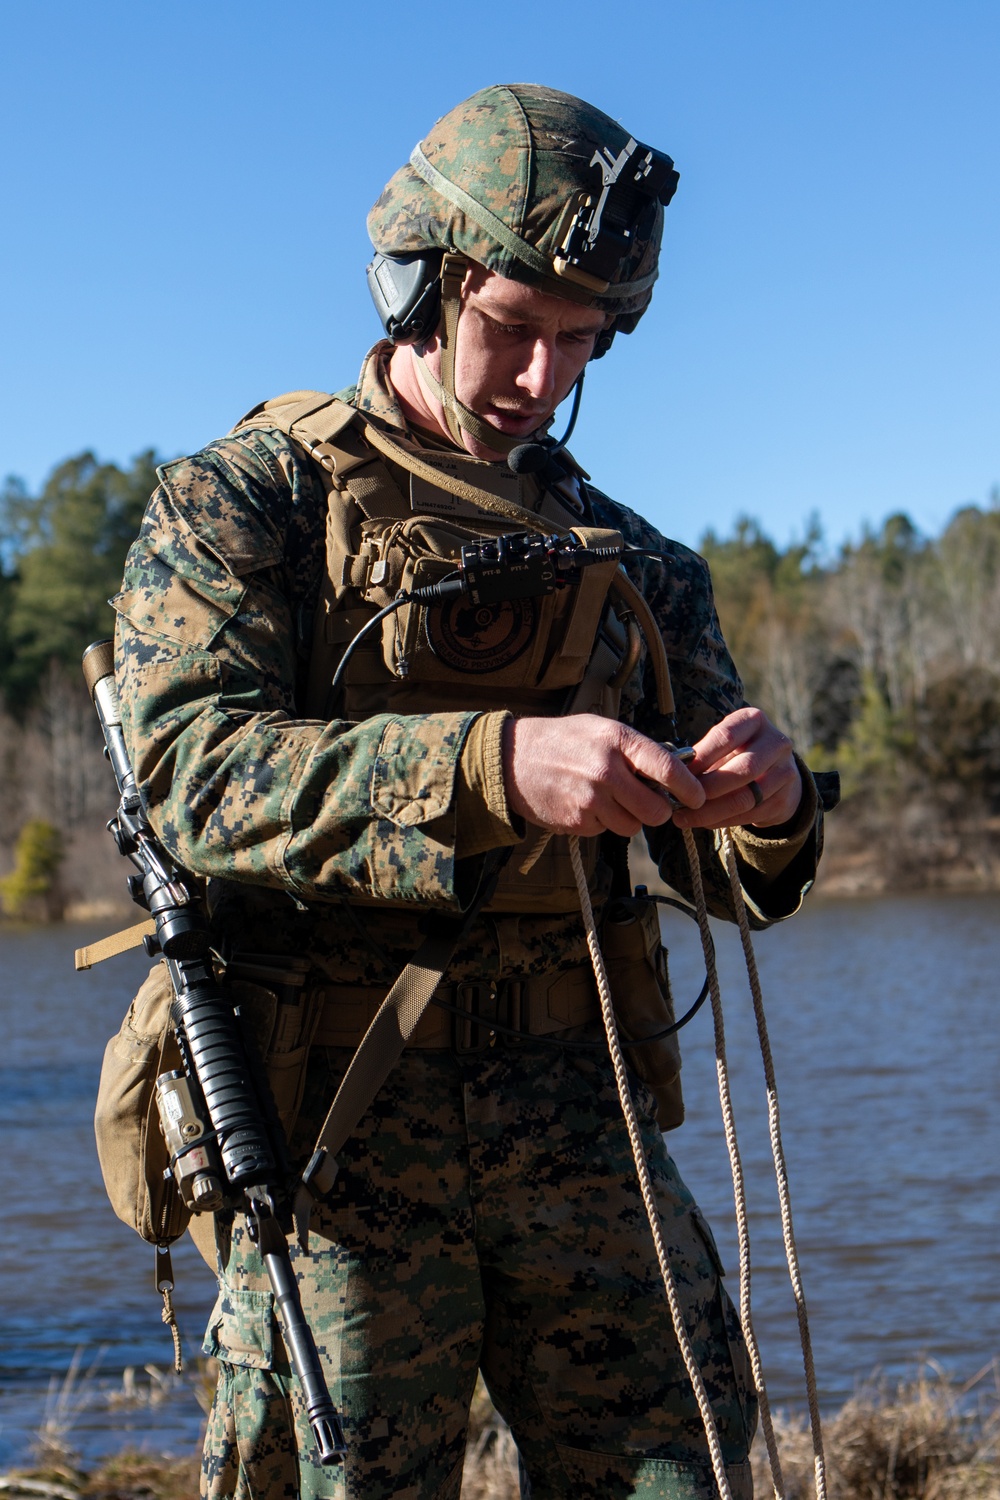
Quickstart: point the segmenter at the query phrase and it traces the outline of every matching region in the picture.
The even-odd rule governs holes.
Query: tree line
[[[5,910],[57,916],[65,904],[83,901],[103,889],[120,900],[121,863],[102,827],[113,808],[114,790],[112,775],[102,759],[100,729],[83,684],[80,663],[86,645],[113,632],[114,614],[106,601],[119,590],[126,551],[137,533],[146,503],[156,482],[154,453],[143,453],[127,468],[101,463],[88,451],[57,466],[36,495],[19,480],[9,477],[0,491],[0,876],[7,872],[1,894]],[[59,849],[58,872],[53,871],[52,848]]]
[[[771,712],[814,768],[840,771],[845,802],[829,825],[839,855],[856,860],[862,888],[879,884],[908,888],[932,885],[997,885],[1000,875],[997,851],[1000,809],[1000,489],[994,489],[986,505],[959,508],[937,538],[923,536],[901,512],[824,558],[819,527],[813,525],[804,541],[780,550],[751,520],[741,520],[729,539],[708,531],[700,547],[712,567],[723,630],[745,677],[748,698]]]
[[[843,862],[856,864],[860,888],[870,885],[997,884],[1000,865],[994,852],[1000,818],[1000,489],[985,504],[960,508],[937,537],[923,536],[903,513],[829,554],[817,524],[783,550],[751,519],[741,519],[727,538],[708,530],[699,547],[712,567],[723,630],[745,679],[748,699],[763,706],[789,734],[812,767],[841,772],[845,804],[830,821],[830,837]],[[47,820],[61,829],[70,852],[109,814],[110,776],[100,759],[96,722],[78,668],[84,647],[114,628],[108,600],[120,585],[124,559],[156,480],[156,456],[149,450],[123,468],[85,453],[57,465],[37,495],[12,478],[0,490],[0,870],[11,867],[16,839],[30,820]]]

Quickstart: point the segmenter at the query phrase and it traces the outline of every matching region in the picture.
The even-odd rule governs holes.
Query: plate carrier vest
[[[307,718],[362,720],[374,714],[509,710],[516,714],[549,715],[596,713],[617,719],[622,686],[640,666],[644,640],[652,652],[661,714],[674,711],[665,652],[648,605],[617,561],[623,538],[617,531],[586,526],[575,465],[561,481],[544,488],[534,479],[454,451],[423,448],[335,396],[299,390],[263,403],[246,415],[230,435],[277,429],[295,441],[318,466],[327,497],[325,572],[315,621],[305,702],[300,705]],[[330,688],[340,660],[359,630],[402,591],[435,583],[456,569],[464,545],[516,531],[565,536],[570,530],[583,546],[614,554],[583,569],[579,581],[542,595],[478,608],[464,598],[439,606],[403,604],[352,653],[335,703]],[[565,838],[554,837],[526,876],[509,860],[487,910],[510,912],[569,912],[579,907]],[[599,839],[581,840],[588,878],[594,884]]]

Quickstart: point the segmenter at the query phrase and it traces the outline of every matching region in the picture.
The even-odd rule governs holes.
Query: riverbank
[[[891,817],[852,803],[837,809],[826,818],[824,850],[814,890],[815,897],[837,899],[928,892],[986,894],[1000,891],[1000,817],[961,817],[956,811],[944,816],[941,808],[915,803]],[[630,866],[633,882],[658,888],[658,876],[640,837],[630,847]]]
[[[823,1411],[836,1414],[876,1365],[894,1380],[919,1367],[929,1350],[958,1383],[1000,1354],[1000,1247],[997,1242],[1000,1037],[995,1022],[996,975],[1000,964],[997,896],[917,896],[807,903],[801,917],[761,936],[757,949],[780,1091],[782,1123]],[[204,1414],[193,1395],[178,1393],[158,1407],[119,1405],[124,1371],[164,1365],[170,1348],[151,1281],[151,1252],[109,1209],[92,1144],[93,1099],[105,1041],[115,1031],[148,963],[141,951],[76,975],[71,952],[110,928],[111,923],[0,930],[0,1002],[6,1025],[0,1081],[0,1119],[7,1147],[0,1171],[11,1253],[0,1267],[0,1472],[27,1461],[50,1379],[59,1381],[79,1347],[115,1400],[84,1412],[72,1428],[72,1441],[89,1473],[105,1454],[130,1446],[177,1454],[193,1451]],[[751,1219],[755,1320],[775,1407],[795,1409],[801,1398],[801,1363],[770,1159],[760,1062],[738,934],[720,924],[715,928],[733,1094]],[[715,1232],[734,1294],[738,1262],[729,1168],[719,1111],[712,1019],[707,1005],[684,1031],[686,1122],[670,1143],[675,1159]],[[174,1248],[175,1301],[188,1355],[198,1348],[215,1292],[211,1280],[186,1238]],[[677,1006],[687,1008],[702,986],[703,966],[696,925],[669,911],[664,914]]]
[[[939,806],[912,804],[892,816],[851,802],[827,817],[825,848],[815,888],[817,897],[835,899],[930,891],[981,893],[1000,891],[1000,817],[962,817],[957,811],[943,812]],[[129,900],[125,884],[128,869],[102,826],[78,830],[68,841],[56,909],[64,921],[104,921],[126,925],[137,919],[136,907]],[[633,882],[657,886],[657,877],[640,838],[635,840],[630,855]],[[0,874],[12,863],[0,849]],[[40,903],[35,918],[45,920],[46,908]]]
[[[824,1435],[828,1500],[1000,1500],[996,1371],[984,1372],[965,1388],[956,1388],[928,1368],[915,1382],[900,1386],[873,1385],[848,1402],[826,1425]],[[36,1466],[0,1476],[0,1493],[14,1500],[178,1500],[189,1500],[198,1492],[198,1457],[158,1459],[139,1452],[123,1452],[88,1470],[79,1467],[65,1447],[42,1455]],[[473,1405],[461,1500],[518,1500],[517,1456],[512,1437],[480,1385]],[[805,1420],[778,1413],[774,1422],[787,1500],[809,1500],[814,1494],[814,1462],[810,1435]],[[753,1451],[755,1491],[761,1498],[772,1491],[765,1450],[759,1435]]]

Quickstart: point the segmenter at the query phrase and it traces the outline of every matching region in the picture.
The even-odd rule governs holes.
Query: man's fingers
[[[718,767],[766,730],[778,733],[759,709],[745,708],[731,713],[707,732],[694,746],[695,756],[689,764],[694,774],[701,776],[712,769]]]
[[[791,743],[760,710],[748,708],[736,711],[710,730],[697,745],[692,767],[698,773],[708,802],[715,805],[720,817],[719,826],[725,826],[735,815],[743,821],[764,822],[768,817],[768,811],[758,815],[757,810],[771,798],[777,796],[782,804],[800,791],[800,780],[795,764]],[[783,796],[783,788],[788,788],[788,796]]]
[[[755,797],[751,786],[747,784],[726,797],[709,801],[700,809],[678,809],[674,815],[675,824],[680,828],[741,826],[759,822],[764,825],[775,809],[771,805],[775,798]],[[773,821],[785,821],[784,815]]]
[[[658,795],[668,794],[678,802],[689,807],[699,807],[705,801],[706,793],[700,782],[680,759],[663,746],[635,733],[634,743],[630,741],[622,748],[632,770],[642,783],[657,791]]]
[[[774,780],[775,768],[773,763],[766,763],[762,755],[736,754],[722,766],[707,772],[701,777],[700,782],[709,801],[725,797],[739,790],[748,788],[751,781],[755,782],[765,797],[772,794],[775,789]]]
[[[624,725],[589,714],[558,719],[528,717],[508,722],[504,734],[504,782],[511,811],[531,824],[555,832],[591,836],[607,830],[628,838],[643,825],[659,826],[673,817],[678,827],[722,827],[737,824],[778,825],[792,816],[799,802],[801,784],[788,741],[758,709],[743,709],[729,716],[699,743],[693,769],[704,768],[700,777],[663,746]]]
[[[801,778],[793,760],[788,767],[776,768],[760,778],[746,782],[720,796],[710,796],[701,809],[678,809],[674,815],[675,825],[681,828],[745,826],[772,827],[786,822],[795,814],[801,799]]]
[[[667,792],[685,805],[698,806],[705,800],[704,790],[674,755],[628,726],[588,714],[560,719],[525,718],[509,721],[504,730],[504,783],[512,813],[552,832],[591,835],[607,829],[628,837],[644,824],[657,825],[669,820],[672,805],[663,793]]]

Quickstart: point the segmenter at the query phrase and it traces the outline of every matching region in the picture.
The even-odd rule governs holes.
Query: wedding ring
[[[763,794],[756,780],[750,780],[747,785],[753,796],[755,807],[759,807],[765,799]]]

